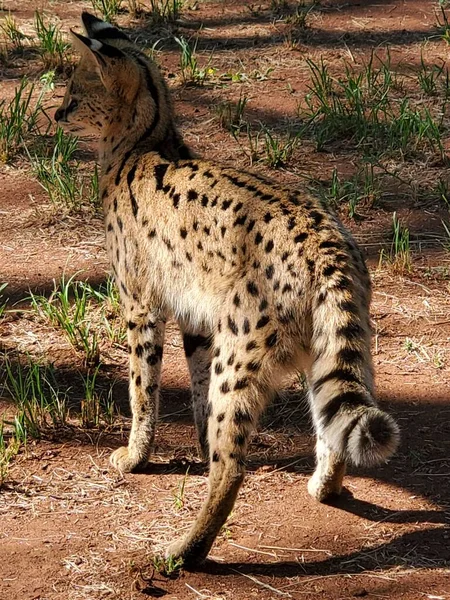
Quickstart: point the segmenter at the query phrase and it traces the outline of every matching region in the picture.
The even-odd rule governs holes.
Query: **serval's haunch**
[[[165,322],[172,315],[183,331],[184,347],[191,374],[194,411],[201,452],[210,461],[209,494],[187,537],[170,545],[168,553],[192,564],[204,559],[231,510],[244,477],[248,439],[277,385],[290,370],[302,370],[308,379],[310,405],[317,436],[317,467],[307,487],[311,495],[321,501],[341,491],[346,462],[370,466],[387,460],[398,444],[398,428],[392,418],[378,408],[374,398],[369,325],[370,279],[358,246],[336,217],[315,198],[252,174],[193,157],[177,130],[168,89],[156,65],[130,41],[125,33],[85,12],[81,17],[88,38],[73,32],[73,44],[81,55],[55,119],[75,133],[99,133],[100,139],[101,186],[107,247],[127,321],[130,358],[130,393],[133,421],[128,445],[113,452],[111,463],[122,471],[132,471],[148,463],[158,416],[158,401]]]

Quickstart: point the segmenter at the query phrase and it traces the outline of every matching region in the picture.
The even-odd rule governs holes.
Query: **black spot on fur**
[[[256,325],[256,329],[260,329],[264,327],[268,324],[270,320],[269,316],[265,315],[258,320],[258,321]]]
[[[322,223],[324,216],[323,214],[318,212],[319,211],[311,211],[309,215],[313,220],[313,223],[315,227],[320,227],[318,226]]]
[[[234,220],[233,226],[244,225],[246,221],[247,217],[248,216],[244,214]]]
[[[135,176],[135,173],[137,169],[137,164],[135,164],[130,170],[127,175],[127,182],[129,190],[132,209],[133,215],[136,219],[138,211],[138,206],[137,201],[134,194],[131,189],[131,186]]]
[[[308,233],[304,232],[299,234],[294,237],[294,242],[298,244],[303,242],[307,239],[308,235]]]
[[[334,265],[329,265],[323,269],[323,276],[325,277],[329,277],[334,274],[337,270],[337,267]]]
[[[259,292],[258,289],[258,288],[254,282],[253,281],[249,281],[248,283],[247,281],[247,291],[253,296],[257,296]]]
[[[228,382],[226,381],[222,383],[220,387],[220,391],[224,394],[229,393],[230,391],[230,387]]]
[[[238,334],[238,328],[236,322],[230,317],[232,316],[228,316],[228,327],[233,334],[237,336]]]
[[[274,244],[273,240],[269,240],[266,245],[265,247],[265,251],[266,253],[270,253],[273,249],[274,248]]]
[[[257,372],[261,367],[261,363],[256,361],[252,361],[246,364],[246,366],[248,371],[253,372]]]
[[[230,181],[235,185],[240,188],[242,188],[246,186],[246,183],[240,180],[236,177],[226,174],[224,174],[224,177]]]
[[[147,363],[152,366],[156,365],[157,364],[159,360],[157,355],[156,354],[152,354],[147,357]]]
[[[186,238],[188,233],[186,229],[184,227],[180,229],[180,234],[183,239],[185,239]]]
[[[240,446],[244,446],[246,442],[246,438],[247,439],[245,434],[240,433],[235,436],[234,441],[235,445]]]
[[[246,351],[250,351],[257,348],[257,344],[256,341],[253,340],[253,341],[247,343],[246,347]]]
[[[156,190],[162,190],[163,186],[164,177],[169,167],[169,164],[161,163],[163,164],[159,164],[154,167],[154,175],[156,182]]]
[[[274,347],[276,345],[278,337],[276,330],[275,332],[271,333],[266,339],[266,346],[270,348],[270,347]]]
[[[252,415],[247,410],[243,409],[237,409],[234,415],[233,419],[235,424],[239,426],[242,425],[246,425],[252,422]]]
[[[273,265],[269,265],[266,269],[265,271],[267,279],[272,279],[274,274],[274,267]]]
[[[249,384],[248,380],[245,376],[244,378],[238,379],[234,386],[234,390],[236,391],[247,388]]]
[[[173,245],[172,245],[171,241],[166,238],[163,237],[163,241],[166,246],[167,247],[169,251],[173,251],[174,249]]]
[[[331,240],[325,240],[319,244],[319,248],[323,248],[324,249],[329,248],[342,249],[342,245],[340,242]]]
[[[233,299],[233,304],[237,307],[239,307],[241,303],[239,295],[236,293]]]
[[[246,318],[244,319],[243,328],[243,332],[244,334],[248,334],[250,331],[250,323],[248,318]]]
[[[147,386],[145,392],[146,390],[147,395],[151,395],[158,389],[158,385],[156,384],[152,384],[154,385],[149,385]]]

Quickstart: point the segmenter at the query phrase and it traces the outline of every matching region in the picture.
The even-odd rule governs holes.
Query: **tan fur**
[[[110,461],[123,472],[143,467],[149,458],[157,419],[159,383],[165,321],[171,314],[181,323],[191,375],[195,418],[202,452],[210,457],[210,482],[208,498],[187,537],[171,545],[168,552],[192,564],[204,559],[231,509],[244,476],[248,439],[276,386],[290,370],[305,370],[310,387],[310,403],[317,434],[317,469],[309,485],[309,492],[320,501],[341,490],[346,461],[372,465],[387,459],[397,446],[398,429],[393,419],[375,407],[369,325],[370,279],[361,254],[351,236],[317,199],[249,174],[192,157],[176,129],[167,87],[157,68],[116,29],[84,13],[83,20],[89,39],[74,35],[74,42],[82,57],[55,118],[71,129],[100,132],[101,190],[105,215],[106,243],[127,319],[130,351],[130,393],[133,421],[128,447],[114,451]]]

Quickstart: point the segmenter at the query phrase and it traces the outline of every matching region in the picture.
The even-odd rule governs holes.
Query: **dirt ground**
[[[110,452],[126,441],[130,423],[126,411],[127,353],[121,344],[104,351],[101,383],[115,380],[114,394],[124,413],[112,427],[86,430],[74,426],[48,439],[30,443],[16,458],[0,493],[0,600],[142,600],[146,597],[188,600],[196,598],[238,600],[292,598],[343,600],[357,597],[450,600],[450,254],[441,247],[442,220],[448,219],[448,209],[436,200],[418,201],[423,197],[388,186],[378,207],[361,207],[361,218],[354,221],[343,208],[341,214],[368,255],[374,284],[373,315],[376,380],[380,402],[395,416],[402,430],[402,446],[387,466],[371,470],[350,469],[344,495],[332,505],[319,504],[307,495],[306,483],[313,469],[313,441],[301,383],[291,380],[269,410],[251,444],[248,475],[231,516],[213,548],[209,561],[198,571],[163,577],[154,557],[189,527],[206,493],[207,471],[198,458],[189,401],[189,379],[176,326],[171,324],[167,335],[163,372],[162,410],[154,457],[145,473],[121,477],[107,464]],[[296,109],[310,82],[306,59],[325,59],[337,72],[344,60],[357,61],[389,43],[392,61],[401,72],[418,66],[422,49],[426,61],[446,60],[450,48],[436,33],[436,3],[425,0],[322,2],[310,14],[307,28],[291,43],[292,33],[265,2],[227,1],[187,3],[174,30],[186,37],[198,34],[200,58],[210,61],[217,73],[254,73],[238,83],[221,76],[202,86],[186,86],[179,80],[178,49],[164,41],[170,35],[167,30],[149,31],[143,18],[132,20],[124,13],[118,21],[150,46],[158,38],[164,40],[157,59],[171,82],[181,129],[188,143],[200,154],[244,168],[249,166],[245,152],[217,122],[217,104],[247,95],[249,118],[283,133],[295,121]],[[34,317],[24,299],[31,290],[47,294],[62,274],[80,273],[94,285],[103,281],[108,271],[100,216],[57,213],[22,159],[0,167],[0,283],[7,282],[10,309],[0,322],[0,350],[47,357],[54,364],[61,380],[76,394],[80,360],[64,340]],[[258,162],[251,168],[289,184],[304,185],[306,175],[327,181],[334,167],[343,177],[355,172],[356,151],[342,147],[319,152],[306,140],[285,169],[273,170]],[[25,31],[31,29],[34,9],[43,8],[60,18],[65,31],[77,25],[81,10],[91,8],[90,2],[3,0],[0,18],[10,10]],[[400,273],[378,261],[380,249],[388,238],[394,209],[410,228],[413,252],[412,271]],[[11,99],[20,76],[40,77],[37,60],[24,56],[0,64],[0,96]],[[417,189],[429,188],[449,167],[422,161]],[[48,102],[50,115],[65,91],[61,78]],[[0,391],[0,414],[13,415],[11,401]],[[86,141],[84,163],[92,168],[93,141]]]

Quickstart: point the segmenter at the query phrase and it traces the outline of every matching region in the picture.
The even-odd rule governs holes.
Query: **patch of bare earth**
[[[159,574],[155,557],[190,526],[207,491],[207,472],[198,459],[189,402],[188,379],[179,336],[173,324],[169,328],[165,350],[161,418],[152,462],[145,473],[121,477],[107,465],[111,450],[126,442],[130,419],[123,415],[111,427],[80,429],[74,412],[67,428],[48,440],[29,443],[14,461],[0,495],[0,600],[140,600],[146,598],[234,600],[293,598],[349,599],[358,597],[445,600],[450,599],[450,371],[449,254],[442,250],[442,220],[449,212],[435,199],[421,205],[419,189],[415,197],[400,187],[389,188],[377,207],[362,207],[362,218],[355,224],[343,209],[342,216],[369,255],[374,284],[373,311],[375,369],[380,400],[395,415],[402,429],[402,446],[388,466],[368,471],[349,471],[344,495],[333,505],[317,504],[306,493],[306,482],[313,469],[313,442],[302,387],[292,380],[270,409],[250,447],[249,472],[233,512],[202,570],[169,578]],[[297,107],[310,84],[306,58],[318,61],[323,56],[335,73],[342,72],[342,60],[358,61],[388,42],[393,63],[405,72],[420,65],[420,52],[430,64],[448,54],[448,47],[436,36],[422,47],[423,41],[436,33],[434,3],[423,0],[404,2],[335,2],[330,0],[311,13],[309,28],[292,40],[292,31],[270,13],[269,6],[245,2],[199,3],[196,11],[186,7],[178,31],[187,37],[197,32],[203,59],[213,51],[212,64],[218,74],[243,72],[247,76],[237,85],[224,76],[200,88],[181,85],[177,51],[172,43],[157,58],[172,83],[179,120],[186,139],[200,154],[247,169],[248,154],[216,121],[216,104],[247,95],[250,122],[262,121],[277,132],[286,132],[297,117]],[[23,158],[0,168],[0,273],[13,301],[24,299],[30,289],[48,293],[63,273],[101,283],[107,270],[101,219],[90,214],[71,215],[50,205]],[[0,321],[0,349],[44,358],[55,364],[57,375],[78,401],[81,360],[58,330],[38,319],[23,303]],[[319,153],[305,140],[286,169],[275,171],[260,163],[252,167],[288,184],[303,185],[305,175],[327,181],[334,167],[344,176],[355,172],[356,150],[339,148]],[[397,211],[413,231],[413,265],[411,273],[398,274],[385,264],[378,268],[378,250],[389,234],[393,210]],[[123,345],[102,342],[101,385],[117,382],[113,392],[117,403],[126,407],[127,354]],[[10,98],[21,74],[40,74],[36,58],[11,58],[0,70],[2,96]],[[61,19],[64,30],[77,25],[79,14],[89,2],[39,2]],[[3,0],[3,15],[9,9],[26,32],[31,31],[35,2]],[[413,177],[420,171],[420,185],[430,188],[446,169],[426,163],[403,166],[402,175]],[[149,46],[159,36],[167,40],[169,32],[150,32],[143,19],[130,20],[125,13],[118,20]],[[50,114],[64,90],[64,81],[57,81],[55,92],[47,98]],[[0,412],[10,418],[15,411],[5,393],[0,400]]]

